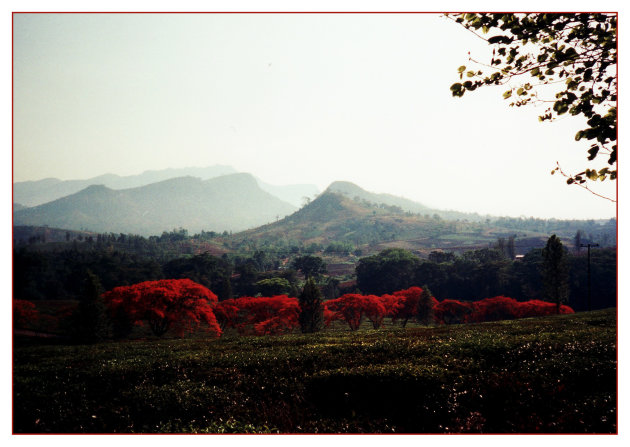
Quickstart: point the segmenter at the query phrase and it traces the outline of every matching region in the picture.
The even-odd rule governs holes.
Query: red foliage
[[[518,312],[519,304],[515,299],[498,295],[497,297],[483,299],[473,303],[473,311],[467,321],[472,322],[481,322],[488,321],[509,320],[518,318]]]
[[[472,303],[457,301],[459,300],[445,299],[444,301],[438,302],[434,309],[435,320],[440,323],[450,324],[457,323],[463,323],[467,321],[473,311],[473,307]]]
[[[225,300],[218,303],[215,309],[216,315],[222,326],[236,328],[240,334],[271,335],[289,332],[299,326],[298,320],[300,309],[298,299],[289,297],[285,295],[270,297],[244,297]]]
[[[325,317],[327,324],[334,320],[343,320],[348,324],[351,330],[357,330],[365,316],[372,322],[374,328],[380,327],[386,314],[386,308],[380,298],[374,295],[346,294],[336,299],[330,300],[324,303]]]
[[[216,295],[203,286],[188,279],[172,279],[170,280],[148,281],[129,286],[118,287],[103,294],[103,298],[107,304],[111,313],[115,314],[121,311],[125,313],[132,322],[137,323],[146,321],[156,335],[163,335],[171,326],[180,337],[198,328],[202,323],[206,325],[209,332],[216,336],[220,336],[221,330],[216,320],[213,308],[217,300]]]
[[[339,319],[339,314],[338,316],[337,312],[331,310],[326,307],[326,303],[324,303],[324,311],[323,309],[324,317],[324,323],[326,327],[330,326],[330,324],[334,321]]]
[[[372,324],[374,329],[377,329],[381,327],[384,319],[387,314],[387,310],[380,297],[373,295],[369,295],[364,297],[363,304],[363,310],[366,317]]]
[[[239,309],[234,299],[226,299],[228,300],[221,301],[215,306],[213,310],[215,314],[217,320],[222,330],[228,327],[236,328]]]
[[[474,302],[463,302],[455,300],[446,300],[439,302],[435,309],[435,317],[437,322],[449,324],[454,323],[479,322],[505,320],[520,318],[550,315],[556,315],[556,304],[537,300],[532,300],[525,302],[519,302],[512,298],[501,296],[497,297],[487,298]],[[560,314],[569,314],[575,312],[568,306],[562,305],[560,309]]]
[[[379,298],[385,309],[386,317],[394,317],[402,306],[403,305],[402,300],[402,296],[398,295],[385,294],[379,297]]]
[[[399,299],[399,303],[392,315],[391,314],[393,322],[401,319],[402,326],[405,327],[409,319],[411,319],[415,316],[422,292],[422,288],[414,286],[408,289],[397,291],[392,294]]]
[[[13,299],[13,321],[14,327],[24,328],[29,327],[34,323],[38,322],[40,315],[35,306],[31,301],[17,299]]]
[[[555,303],[547,302],[539,300],[531,300],[529,301],[519,303],[518,312],[518,318],[523,318],[539,316],[552,315],[557,314]],[[573,309],[565,305],[561,305],[560,310],[560,314],[570,314],[574,313]]]

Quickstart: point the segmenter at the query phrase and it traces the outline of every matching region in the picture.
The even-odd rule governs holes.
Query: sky
[[[502,99],[503,87],[482,89],[461,98],[453,98],[448,87],[458,80],[457,67],[468,64],[468,52],[477,59],[488,60],[489,46],[462,27],[437,14],[14,14],[13,20],[13,178],[15,182],[53,177],[61,179],[84,179],[107,173],[130,175],[156,169],[225,164],[274,184],[311,183],[323,190],[335,180],[351,181],[369,191],[399,195],[438,208],[498,215],[567,218],[614,218],[615,204],[568,185],[559,175],[549,175],[558,160],[565,172],[578,172],[587,166],[588,142],[575,142],[573,137],[585,122],[572,117],[541,124],[536,117],[544,110],[536,107],[512,108]],[[615,182],[599,183],[597,191],[615,197]]]

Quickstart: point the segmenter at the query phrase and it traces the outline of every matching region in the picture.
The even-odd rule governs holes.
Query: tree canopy
[[[303,333],[310,333],[320,331],[324,323],[324,319],[321,292],[311,277],[306,282],[302,292],[299,297],[300,312],[299,317],[299,323]]]
[[[306,279],[313,278],[318,278],[322,274],[326,273],[327,271],[326,265],[323,260],[319,257],[310,255],[306,255],[295,258],[292,263],[292,267],[299,271],[303,273]]]
[[[182,336],[186,333],[191,332],[203,324],[209,333],[217,337],[221,335],[221,329],[217,323],[213,308],[217,302],[217,296],[207,288],[188,279],[168,279],[170,280],[147,281],[129,286],[123,286],[117,287],[103,294],[103,298],[112,314],[124,313],[131,322],[148,322],[151,329],[157,336],[163,335],[170,327],[174,327],[178,335]]]
[[[543,282],[545,286],[545,290],[550,300],[556,303],[557,311],[559,314],[561,304],[567,300],[569,291],[568,286],[569,275],[568,274],[565,249],[559,238],[554,234],[549,238],[545,247],[542,251],[543,261],[542,272]]]
[[[491,60],[486,64],[469,57],[474,67],[460,66],[458,70],[460,80],[450,87],[453,96],[461,97],[468,91],[491,85],[507,87],[502,98],[511,101],[510,106],[520,107],[530,104],[549,104],[543,114],[539,116],[539,121],[552,121],[564,114],[581,117],[586,120],[587,127],[577,132],[574,139],[591,141],[587,157],[589,161],[606,159],[606,163],[594,169],[588,168],[576,174],[565,174],[558,163],[552,173],[559,172],[565,176],[568,184],[576,184],[588,189],[587,180],[615,180],[617,155],[617,79],[616,75],[617,53],[617,14],[586,13],[572,14],[546,13],[514,14],[494,13],[447,15],[493,47]]]

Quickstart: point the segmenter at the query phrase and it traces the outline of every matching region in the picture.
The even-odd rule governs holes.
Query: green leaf
[[[503,98],[506,99],[510,98],[512,94],[512,90],[509,90],[505,92],[504,91]]]
[[[450,88],[450,89],[452,92],[452,96],[459,97],[463,96],[463,95],[465,91],[463,88],[463,85],[460,83],[454,83]]]
[[[597,180],[597,179],[599,176],[596,170],[587,169],[585,172],[586,177],[590,179],[591,180]]]
[[[599,151],[599,147],[597,146],[593,146],[592,148],[587,151],[590,155],[588,156],[588,160],[591,161],[595,158]]]
[[[459,67],[458,70],[459,73],[463,73],[466,69],[466,67],[467,66],[463,65]]]

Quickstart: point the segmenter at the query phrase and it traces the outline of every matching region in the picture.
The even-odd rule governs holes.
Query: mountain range
[[[204,180],[194,177],[179,177],[133,188],[115,190],[103,185],[91,185],[77,192],[41,205],[14,211],[14,225],[40,226],[47,225],[51,227],[99,232],[129,233],[143,235],[158,235],[165,231],[182,227],[192,232],[209,231],[240,231],[274,221],[296,211],[296,207],[261,189],[256,179],[251,174],[237,173]]]
[[[498,238],[518,234],[520,240],[531,237],[533,245],[538,244],[552,233],[571,239],[579,229],[596,233],[602,231],[610,233],[608,228],[576,222],[529,220],[483,216],[477,214],[433,209],[402,197],[369,192],[350,182],[336,181],[312,200],[314,185],[277,186],[265,184],[251,174],[241,173],[219,174],[231,167],[217,166],[209,168],[187,170],[200,176],[182,176],[133,187],[118,189],[102,184],[92,184],[78,191],[36,206],[26,207],[14,202],[13,211],[14,227],[44,227],[87,232],[136,234],[144,236],[159,235],[166,231],[183,228],[194,234],[203,231],[232,232],[231,243],[246,244],[247,240],[262,244],[300,245],[342,243],[371,250],[393,247],[421,250],[489,245]],[[66,182],[50,180],[16,183],[17,197],[25,198],[30,187],[30,201],[42,200],[43,195],[38,193],[47,182],[58,186],[54,194],[95,180]],[[148,171],[139,176],[122,177],[109,175],[96,178],[118,186],[141,183],[166,176],[181,174],[181,170]],[[282,200],[280,196],[292,198],[293,203]],[[608,236],[611,241],[615,240],[614,231]],[[301,207],[295,202],[306,202]],[[200,178],[215,175],[208,179]]]
[[[160,171],[146,171],[140,175],[124,176],[109,174],[85,180],[62,181],[57,179],[47,179],[29,182],[17,182],[14,186],[14,226],[44,226],[73,230],[154,235],[180,227],[194,233],[202,230],[219,232],[228,231],[237,232],[274,222],[297,211],[301,204],[308,203],[291,221],[309,222],[313,225],[323,219],[329,222],[350,221],[353,226],[358,215],[374,214],[409,213],[476,220],[481,217],[475,215],[430,209],[422,204],[397,196],[369,192],[350,182],[340,181],[334,182],[320,195],[315,185],[270,185],[249,174],[238,173],[230,166],[218,165],[204,168],[169,169]],[[353,236],[355,240],[372,240],[392,224],[380,222],[362,230]],[[334,207],[343,216],[331,216]],[[348,239],[348,235],[343,232],[337,236]],[[318,232],[312,229],[305,233]]]
[[[62,180],[54,178],[50,178],[34,181],[15,182],[13,186],[13,202],[19,207],[34,207],[78,192],[92,185],[102,185],[115,190],[135,188],[179,177],[195,177],[206,180],[226,175],[238,173],[233,167],[224,165],[215,165],[208,167],[173,168],[161,170],[149,170],[137,175],[121,176],[113,174],[107,174],[87,179],[77,180]],[[314,185],[306,184],[284,185],[272,185],[256,178],[259,187],[263,190],[296,207],[301,207],[304,197],[310,197],[319,193],[319,189]]]

